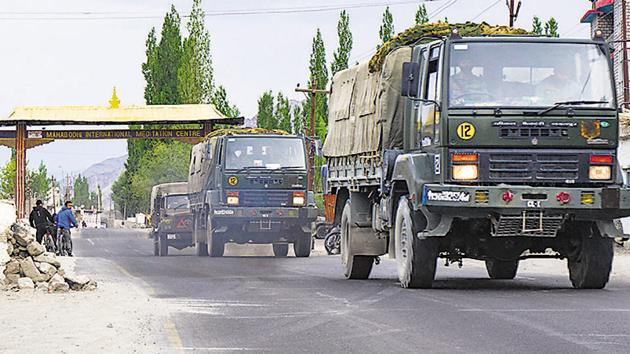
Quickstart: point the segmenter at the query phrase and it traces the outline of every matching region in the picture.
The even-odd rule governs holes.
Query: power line
[[[459,0],[452,0],[451,2],[444,5],[440,8],[437,9],[432,13],[428,15],[430,19],[432,19],[447,9],[456,4]]]
[[[473,22],[484,14],[491,9],[501,2],[503,0],[498,0],[483,10],[469,21]]]
[[[160,14],[152,14],[140,12],[102,12],[81,11],[77,12],[0,12],[0,20],[104,20],[122,20],[145,19],[159,19],[164,16]],[[205,13],[205,17],[234,16],[259,15],[287,14],[308,13],[335,11],[347,9],[370,8],[375,7],[404,5],[432,1],[430,0],[419,1],[417,0],[405,0],[403,1],[388,1],[365,3],[358,3],[343,5],[297,7],[273,8],[245,9],[218,11],[210,11]],[[190,17],[190,15],[182,15],[182,17]],[[439,1],[448,1],[446,0],[436,0]]]

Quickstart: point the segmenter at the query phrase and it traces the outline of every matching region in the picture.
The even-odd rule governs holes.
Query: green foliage
[[[277,126],[277,122],[275,121],[274,110],[274,97],[272,91],[267,91],[262,94],[258,100],[257,123],[257,127],[267,129],[275,129]]]
[[[46,166],[45,166],[41,160],[38,169],[29,173],[30,177],[30,182],[32,190],[32,194],[35,199],[39,199],[46,200],[50,189],[51,185]]]
[[[221,85],[215,88],[210,47],[211,42],[209,33],[205,27],[205,15],[201,5],[201,0],[193,0],[192,10],[186,25],[188,36],[182,39],[180,16],[173,5],[165,16],[158,40],[155,28],[150,30],[146,42],[146,62],[142,64],[142,72],[146,83],[144,96],[147,104],[187,104],[212,103],[223,114],[232,118],[240,115],[238,108],[230,104],[226,90]],[[138,140],[128,140],[128,156],[123,173],[112,186],[112,198],[118,210],[129,215],[148,210],[147,196],[150,192],[152,185],[146,184],[158,178],[162,182],[185,181],[188,168],[190,146],[177,141]],[[131,128],[157,129],[191,127],[179,125],[130,125]],[[171,160],[156,158],[157,151],[169,150]],[[182,171],[160,175],[159,170],[170,171],[177,167]],[[157,177],[148,175],[146,173],[158,173]],[[177,180],[165,180],[165,178],[177,178]],[[154,167],[148,169],[147,164]]]
[[[16,156],[15,151],[16,150],[12,149],[12,153],[10,159],[0,172],[0,193],[3,198],[15,198],[16,167]]]
[[[292,130],[291,127],[291,120],[292,120],[290,107],[289,103],[289,99],[284,96],[280,91],[277,96],[276,102],[276,106],[274,114],[274,119],[277,123],[276,129],[284,130],[288,132]]]
[[[349,25],[349,16],[345,10],[340,13],[340,17],[337,26],[337,32],[339,40],[339,46],[333,54],[333,61],[331,65],[331,69],[332,75],[340,71],[348,68],[349,57],[353,46],[353,37]]]
[[[73,203],[78,206],[82,206],[86,208],[91,208],[93,205],[93,201],[91,198],[91,194],[89,190],[89,184],[86,177],[79,175],[74,180],[73,188],[74,194],[72,198]]]
[[[315,87],[318,89],[326,89],[328,82],[328,71],[326,63],[325,48],[323,40],[319,29],[317,29],[317,33],[313,39],[312,46],[312,51],[309,63],[309,87],[313,87],[313,83],[316,83]],[[316,135],[322,140],[326,137],[328,119],[327,115],[328,107],[328,98],[326,94],[322,93],[317,93],[316,96],[315,118],[316,126]],[[310,112],[310,101],[307,102],[308,108],[307,112]]]
[[[211,102],[217,109],[220,112],[227,117],[239,117],[240,113],[239,109],[235,105],[231,105],[227,97],[227,93],[225,89],[221,84],[214,90],[212,97]]]
[[[393,17],[390,11],[388,6],[385,10],[383,14],[382,23],[379,30],[379,37],[381,40],[381,45],[387,42],[394,36],[395,32],[393,22]],[[377,48],[380,48],[380,44]]]
[[[416,25],[428,23],[429,19],[427,11],[425,4],[420,4],[418,7],[415,17],[415,23]]]
[[[549,37],[560,37],[560,35],[558,31],[558,23],[555,19],[555,18],[551,17],[545,24],[545,35]]]
[[[543,27],[542,22],[541,22],[539,17],[538,16],[534,16],[533,18],[532,25],[532,33],[535,35],[541,36],[543,33]]]
[[[305,131],[307,124],[309,116],[309,109],[307,100],[300,103],[300,104],[293,107],[292,112],[293,121],[292,128],[292,133],[298,135],[300,134],[305,135],[306,131]]]

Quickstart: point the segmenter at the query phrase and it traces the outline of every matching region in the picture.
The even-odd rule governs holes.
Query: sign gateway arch
[[[191,105],[170,105],[114,106],[110,107],[96,106],[40,106],[16,107],[9,116],[0,120],[0,127],[15,127],[11,130],[0,130],[0,145],[16,149],[16,173],[15,200],[18,219],[25,217],[26,149],[49,143],[56,140],[115,139],[174,139],[193,144],[200,142],[213,131],[215,124],[230,125],[242,125],[244,121],[243,117],[227,117],[222,114],[211,104],[193,104]],[[46,130],[51,126],[87,126],[95,126],[95,129],[67,130]],[[138,128],[121,129],[118,127],[110,129],[102,127],[131,125]],[[173,128],[173,124],[182,128]]]

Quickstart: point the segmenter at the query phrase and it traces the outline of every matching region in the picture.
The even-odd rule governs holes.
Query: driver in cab
[[[475,67],[469,58],[463,58],[453,66],[454,70],[450,78],[450,86],[451,102],[457,104],[463,104],[471,98],[475,100],[479,99],[479,97],[485,98],[489,97],[489,93],[486,81],[483,74],[476,75],[474,71]]]
[[[562,65],[558,63],[553,68],[553,73],[539,83],[536,89],[536,96],[542,99],[546,99],[550,100],[549,104],[552,104],[558,101],[564,101],[577,100],[581,99],[583,93],[579,83],[573,76],[576,70],[572,70],[570,66],[566,65]]]

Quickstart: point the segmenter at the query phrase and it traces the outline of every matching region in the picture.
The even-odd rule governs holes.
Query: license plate
[[[178,234],[167,234],[167,239],[170,240],[176,240],[178,238],[177,235]]]

